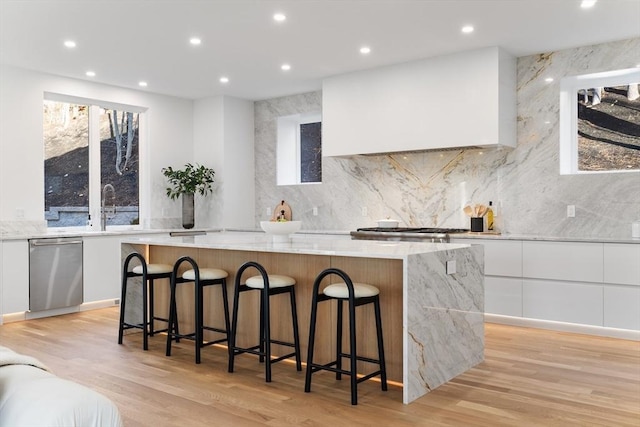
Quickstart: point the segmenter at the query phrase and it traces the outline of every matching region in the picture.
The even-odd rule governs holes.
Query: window
[[[45,218],[49,227],[74,227],[87,225],[90,216],[93,229],[99,229],[100,225],[103,199],[105,204],[106,225],[135,225],[139,223],[139,134],[141,113],[133,108],[118,106],[103,106],[85,100],[47,94],[43,104],[45,199]]]
[[[277,185],[285,185],[317,183],[322,182],[322,158],[321,117],[320,113],[308,113],[278,117],[277,156]]]
[[[565,174],[634,171],[640,171],[640,97],[638,93],[638,82],[640,82],[640,69],[629,69],[563,78],[561,84],[560,111],[560,173]]]

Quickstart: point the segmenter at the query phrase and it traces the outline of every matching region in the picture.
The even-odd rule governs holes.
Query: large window
[[[640,70],[630,69],[564,78],[561,83],[560,150],[560,170],[562,174],[640,171],[640,96],[638,92],[638,85],[640,81]]]
[[[91,225],[91,229],[99,229],[102,218],[106,220],[106,226],[139,224],[139,146],[140,112],[126,107],[103,106],[89,102],[76,102],[72,99],[51,95],[44,100],[43,111],[45,192],[45,218],[49,227],[71,227]]]

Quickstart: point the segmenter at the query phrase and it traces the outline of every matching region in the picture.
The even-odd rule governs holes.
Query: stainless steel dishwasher
[[[64,238],[53,238],[33,239],[29,240],[30,244],[29,271],[29,311],[40,311],[80,305],[83,299],[83,274],[82,270],[83,254],[82,237],[66,237]]]

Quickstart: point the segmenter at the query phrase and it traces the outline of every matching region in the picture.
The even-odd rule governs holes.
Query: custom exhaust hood
[[[516,147],[516,58],[497,47],[486,48],[372,69],[331,77],[323,81],[323,156],[333,156],[470,148]]]

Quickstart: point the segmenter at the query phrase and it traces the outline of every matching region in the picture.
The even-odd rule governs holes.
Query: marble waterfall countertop
[[[387,277],[381,285],[382,310],[394,317],[392,335],[402,337],[402,344],[389,349],[399,363],[403,388],[403,403],[409,403],[476,365],[484,360],[484,249],[479,245],[409,242],[394,242],[351,240],[349,235],[296,233],[287,243],[274,242],[272,236],[259,232],[224,231],[205,235],[178,237],[131,237],[122,239],[123,255],[140,246],[158,247],[153,253],[162,262],[170,261],[176,255],[175,247],[222,251],[216,258],[224,265],[227,260],[237,262],[231,251],[262,252],[286,255],[286,259],[291,260],[290,256],[318,256],[332,258],[326,265],[345,265],[348,271],[357,258],[381,260],[367,265],[365,276],[374,284],[382,277]],[[300,286],[309,286],[319,271],[298,271]],[[388,270],[389,262],[401,263],[400,268]]]
[[[204,235],[164,237],[139,237],[131,238],[123,237],[122,242],[133,244],[148,244],[168,246],[213,249],[290,253],[316,255],[329,255],[392,259],[403,259],[411,255],[442,251],[469,247],[465,244],[456,244],[409,242],[387,242],[366,240],[352,240],[346,236],[327,234],[308,234],[300,233],[292,234],[288,242],[282,242],[274,241],[272,236],[262,232],[222,231]]]

